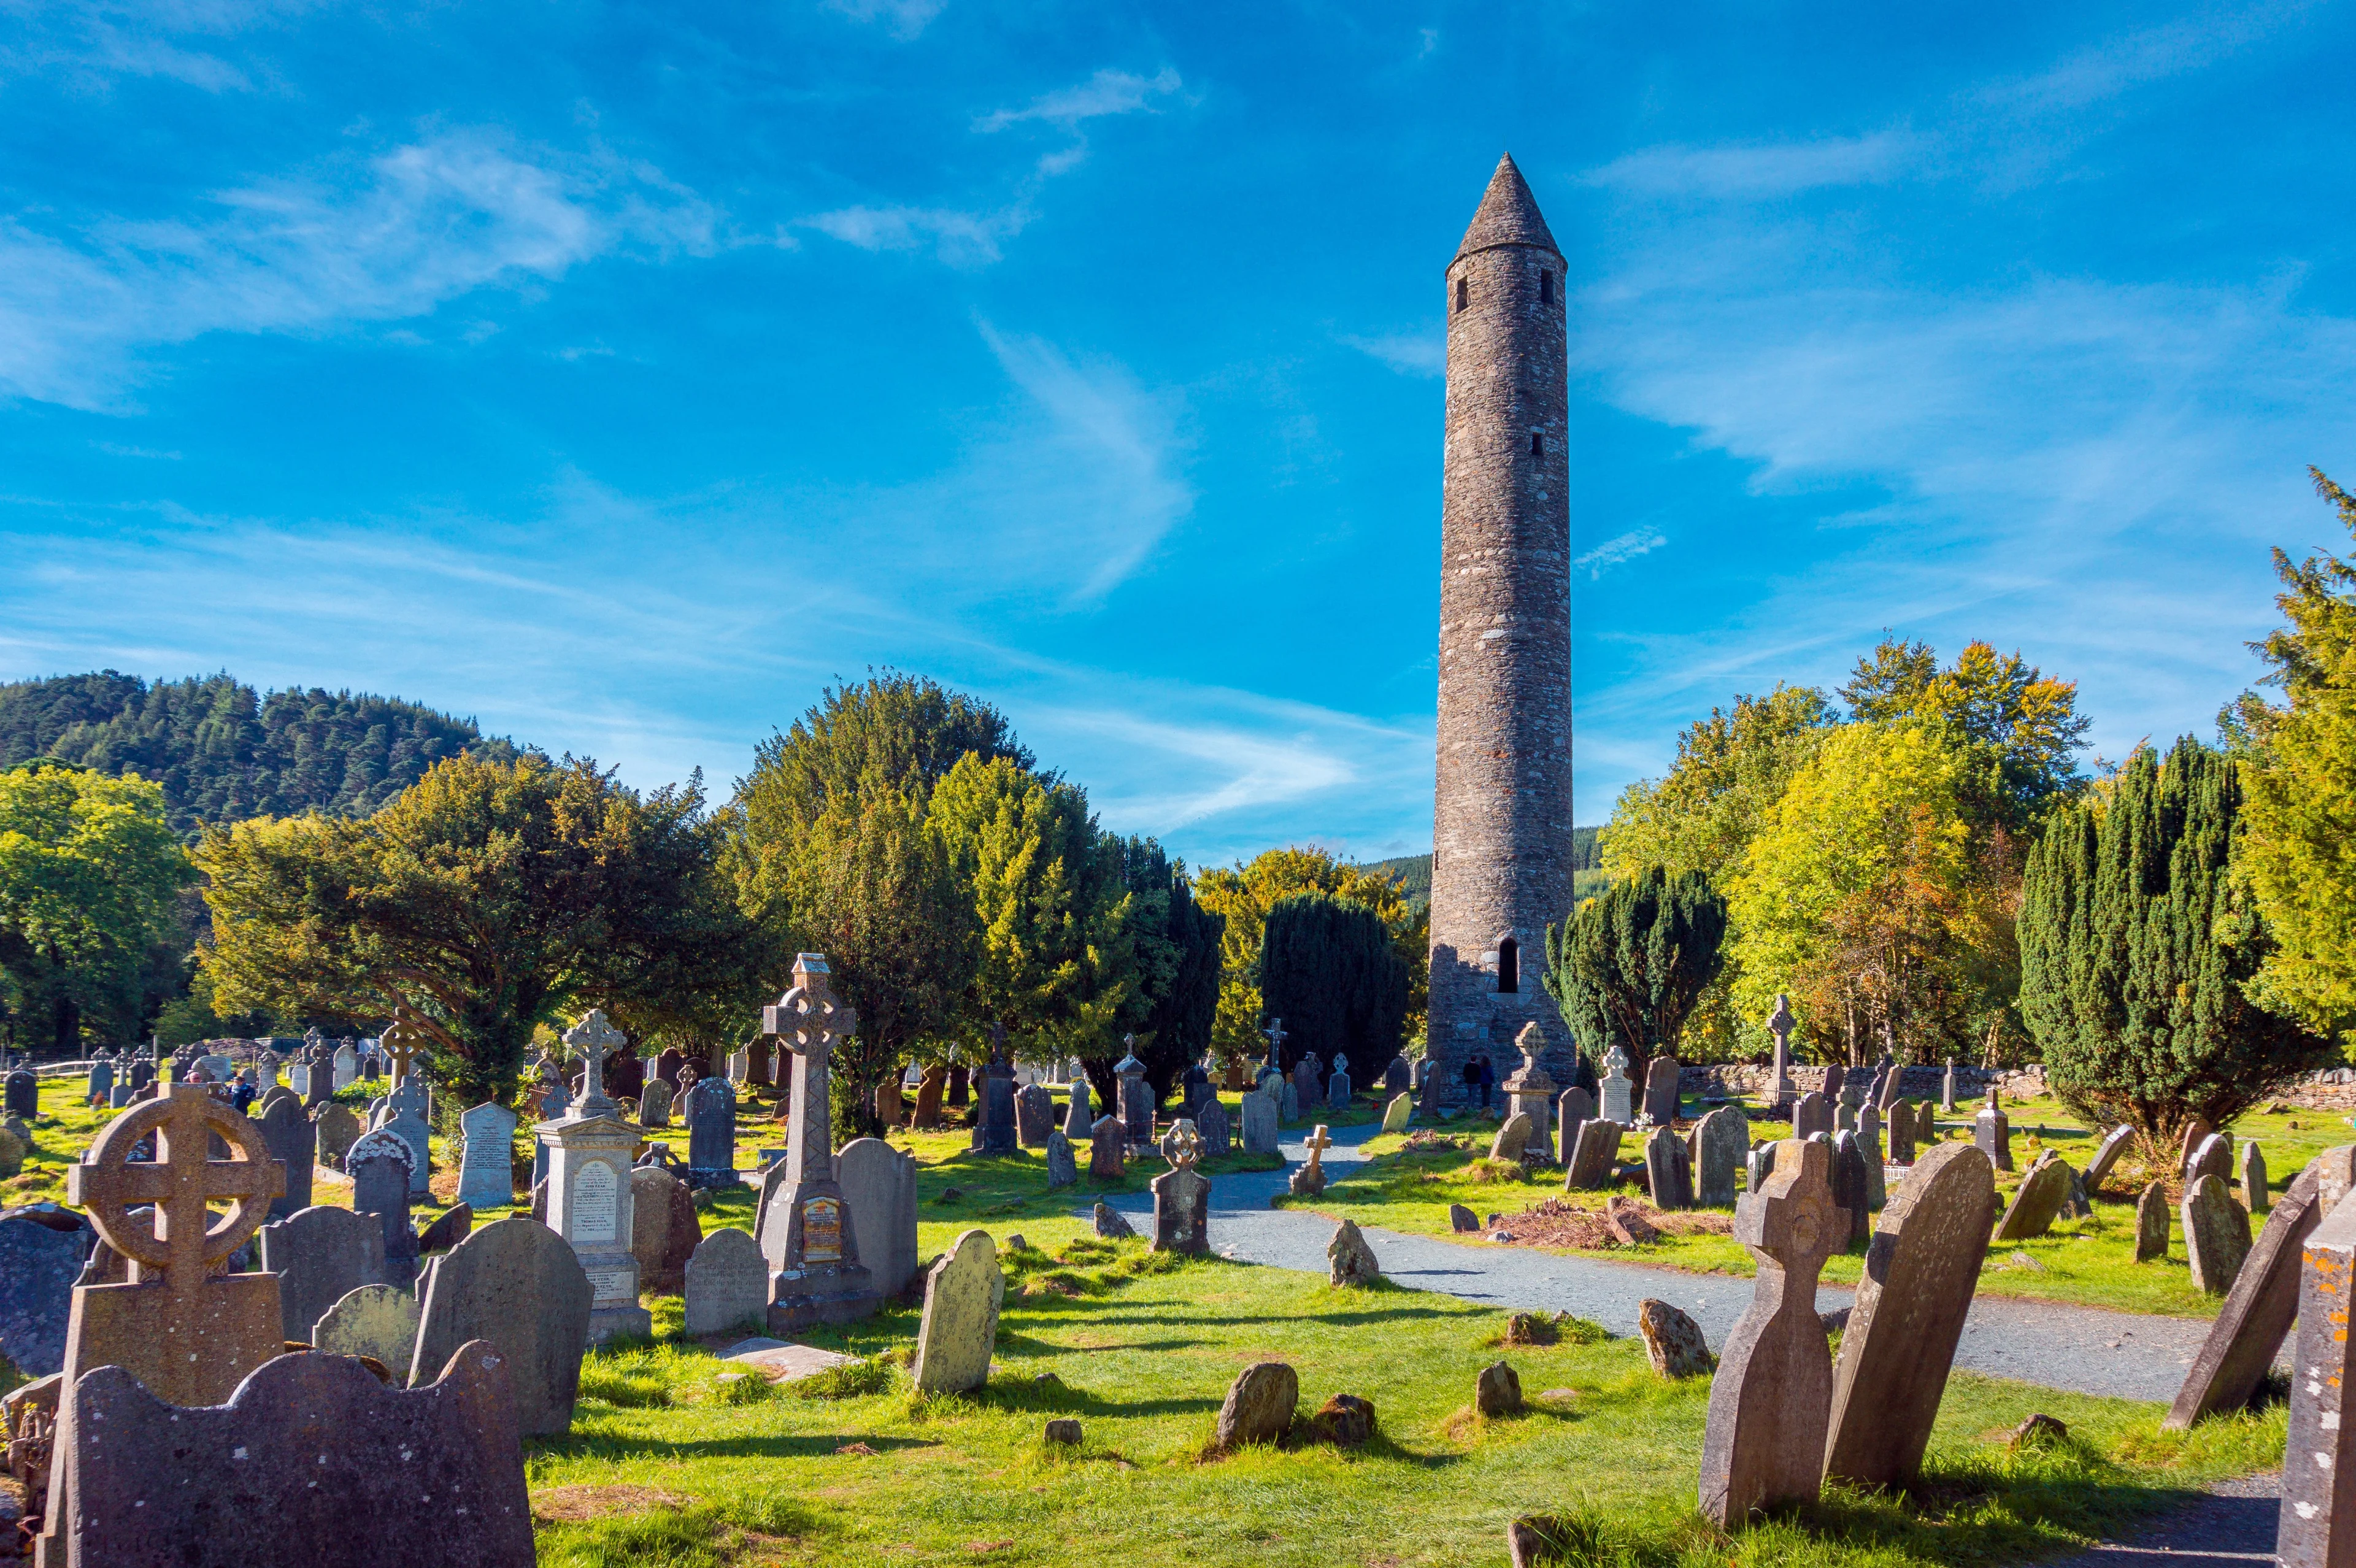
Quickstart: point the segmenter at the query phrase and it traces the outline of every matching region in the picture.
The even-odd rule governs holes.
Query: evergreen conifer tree
[[[1336,1051],[1349,1055],[1355,1082],[1365,1083],[1400,1050],[1407,1020],[1410,977],[1381,915],[1362,903],[1313,891],[1281,898],[1268,912],[1261,943],[1259,988],[1267,1012],[1282,1019],[1287,1035],[1280,1065],[1288,1069],[1306,1052],[1316,1051],[1329,1070]]]
[[[1568,922],[1547,927],[1544,986],[1558,1006],[1589,1068],[1600,1062],[1617,1041],[1632,1060],[1631,1075],[1638,1083],[1651,1056],[1674,1050],[1686,1020],[1723,965],[1728,905],[1700,871],[1671,873],[1657,865],[1611,885],[1604,893],[1580,906]]]
[[[2187,737],[2161,762],[2147,748],[2131,759],[2105,801],[2088,802],[2063,813],[2035,848],[2028,867],[2019,930],[2022,961],[2021,1008],[2058,1097],[2075,1113],[2104,1123],[2128,1121],[2155,1147],[2169,1144],[2194,1115],[2222,1126],[2296,1077],[2330,1061],[2327,1041],[2260,1007],[2245,990],[2273,945],[2263,920],[2231,865],[2243,793],[2235,761]]]

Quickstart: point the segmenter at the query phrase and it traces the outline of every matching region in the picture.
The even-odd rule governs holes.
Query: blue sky
[[[0,5],[0,678],[104,667],[396,692],[655,784],[700,766],[721,787],[831,678],[894,664],[985,694],[1121,828],[1153,832],[1198,863],[1301,840],[1370,858],[1429,848],[1443,270],[1498,155],[1511,147],[1569,257],[1578,818],[1596,822],[1711,704],[1784,680],[1835,682],[1885,626],[1951,650],[1979,635],[2079,682],[2103,753],[2195,730],[2259,672],[2242,645],[2273,620],[2266,547],[2340,543],[2304,465],[2356,481],[2356,325],[2348,7],[1260,5],[991,5],[970,0],[370,6],[216,0]]]

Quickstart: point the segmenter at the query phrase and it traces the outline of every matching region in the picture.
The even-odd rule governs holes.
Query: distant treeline
[[[519,750],[506,739],[486,739],[475,722],[400,699],[316,688],[260,692],[225,674],[155,683],[110,670],[0,685],[0,768],[45,756],[116,776],[130,772],[162,784],[173,832],[192,843],[204,825],[318,810],[354,816],[373,813],[423,776],[437,762],[469,750],[487,758],[512,759]]]

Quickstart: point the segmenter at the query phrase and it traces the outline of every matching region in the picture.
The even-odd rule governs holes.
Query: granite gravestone
[[[1795,1104],[1794,1115],[1794,1136],[1804,1139],[1817,1133],[1829,1134],[1835,1130],[1832,1105],[1821,1093],[1812,1091],[1800,1096]]]
[[[684,1266],[684,1331],[690,1335],[713,1335],[765,1327],[770,1273],[756,1240],[735,1227],[724,1227],[701,1239]]]
[[[317,1162],[335,1169],[344,1168],[349,1150],[364,1131],[358,1115],[347,1106],[331,1102],[318,1109],[313,1119]]]
[[[2010,1172],[2014,1168],[2009,1144],[2009,1122],[2001,1106],[1997,1091],[1991,1086],[1987,1103],[1975,1119],[1974,1142],[1990,1159],[1996,1169],[2001,1172]]]
[[[1535,1131],[1529,1113],[1515,1111],[1507,1117],[1495,1136],[1487,1157],[1494,1162],[1517,1163],[1522,1159]]]
[[[1688,1151],[1669,1125],[1658,1122],[1645,1138],[1644,1147],[1647,1185],[1655,1207],[1663,1211],[1684,1210],[1693,1207],[1692,1168]]]
[[[1090,1085],[1085,1077],[1075,1075],[1069,1085],[1067,1108],[1063,1128],[1067,1139],[1074,1141],[1085,1140],[1091,1136],[1094,1119],[1091,1114]]]
[[[996,1247],[987,1231],[976,1229],[965,1232],[932,1268],[926,1279],[925,1302],[911,1376],[919,1395],[958,1392],[980,1386],[987,1380],[1005,1282],[996,1257]]]
[[[406,1379],[412,1387],[424,1385],[468,1340],[487,1340],[508,1358],[517,1424],[526,1436],[568,1432],[577,1395],[580,1366],[590,1331],[594,1288],[573,1248],[553,1230],[526,1217],[516,1216],[488,1224],[437,1260],[423,1286],[419,1331]]]
[[[373,1215],[381,1233],[387,1281],[404,1285],[413,1281],[419,1247],[410,1221],[411,1169],[413,1158],[407,1143],[387,1132],[366,1134],[353,1145],[346,1159],[346,1171],[353,1182],[354,1211]]]
[[[2139,1263],[2164,1259],[2168,1253],[2171,1232],[2171,1216],[2165,1183],[2155,1181],[2147,1185],[2137,1200],[2135,1261]]]
[[[1778,1115],[1799,1097],[1790,1072],[1789,1037],[1794,1019],[1788,1008],[1788,996],[1778,993],[1772,1011],[1765,1021],[1773,1041],[1772,1073],[1767,1094],[1769,1111]]]
[[[1935,1150],[1918,1162],[1886,1210],[1870,1244],[1835,1371],[1824,1474],[1864,1487],[1910,1487],[1917,1477],[1980,1273],[1995,1199],[1993,1166],[1976,1147],[1952,1144]]]
[[[0,1220],[0,1353],[27,1377],[42,1378],[59,1371],[63,1363],[73,1288],[95,1235],[86,1221],[65,1210],[27,1211]]]
[[[877,1138],[861,1138],[849,1143],[833,1159],[833,1169],[849,1213],[856,1218],[859,1253],[880,1296],[898,1296],[918,1268],[916,1163],[914,1156]]]
[[[1551,1162],[1556,1156],[1551,1129],[1557,1084],[1537,1058],[1545,1047],[1545,1039],[1535,1023],[1525,1024],[1514,1041],[1522,1060],[1501,1086],[1505,1097],[1507,1119],[1518,1114],[1529,1117],[1531,1141],[1542,1159]]]
[[[94,1061],[89,1072],[84,1104],[91,1104],[107,1105],[112,1104],[112,1094],[115,1083],[115,1070],[112,1061],[102,1058]]]
[[[763,1252],[775,1266],[767,1317],[771,1335],[787,1339],[818,1323],[845,1321],[872,1316],[883,1299],[873,1275],[860,1253],[860,1216],[837,1178],[830,1135],[830,1061],[837,1041],[858,1032],[855,1013],[831,997],[830,970],[822,954],[800,954],[792,973],[796,984],[763,1013],[762,1033],[792,1051],[793,1061],[787,1178],[778,1189],[764,1221]]]
[[[1864,1240],[1870,1234],[1871,1220],[1866,1206],[1866,1163],[1854,1131],[1837,1131],[1829,1142],[1832,1152],[1829,1168],[1832,1201],[1847,1215],[1851,1225],[1847,1242]]]
[[[2180,1179],[2189,1181],[2192,1174],[2192,1164],[2200,1150],[2215,1130],[2205,1119],[2196,1116],[2183,1128],[2176,1160],[2176,1168]]]
[[[259,1121],[259,1133],[273,1159],[282,1162],[284,1171],[284,1195],[273,1200],[270,1218],[280,1221],[310,1205],[316,1150],[315,1125],[307,1119],[299,1102],[290,1096],[277,1101],[265,1111]]]
[[[1667,1125],[1675,1121],[1679,1108],[1681,1064],[1675,1056],[1664,1055],[1653,1059],[1647,1068],[1644,1102],[1644,1114],[1656,1125]]]
[[[2209,1295],[2226,1295],[2251,1250],[2250,1215],[2236,1203],[2222,1178],[2203,1174],[2187,1186],[2179,1209],[2193,1285]]]
[[[2052,1149],[2041,1152],[2018,1187],[1995,1230],[1993,1240],[1999,1243],[2031,1240],[2047,1234],[2069,1195],[2073,1173]]]
[[[1577,1142],[1571,1159],[1567,1162],[1565,1190],[1590,1189],[1608,1186],[1612,1180],[1622,1128],[1615,1121],[1599,1117],[1579,1126]]]
[[[1592,1095],[1583,1088],[1574,1086],[1563,1091],[1557,1100],[1556,1123],[1560,1160],[1568,1168],[1575,1155],[1579,1127],[1596,1116],[1596,1104]]]
[[[2204,1139],[2193,1154],[2185,1177],[2187,1186],[2203,1177],[2212,1176],[2230,1186],[2233,1179],[2233,1141],[2230,1133],[2215,1133]]]
[[[2267,1168],[2259,1146],[2254,1141],[2244,1145],[2235,1184],[2244,1205],[2254,1216],[2266,1211],[2269,1204],[2269,1188]]]
[[[1124,1151],[1126,1130],[1119,1119],[1108,1115],[1098,1119],[1092,1130],[1089,1174],[1093,1180],[1119,1181],[1125,1173]]]
[[[734,1085],[723,1076],[715,1075],[698,1081],[686,1095],[685,1114],[690,1134],[689,1161],[683,1177],[691,1189],[711,1189],[738,1186],[742,1180],[736,1169],[737,1100]]]
[[[1739,1525],[1758,1509],[1816,1500],[1830,1419],[1832,1370],[1826,1337],[1815,1307],[1816,1283],[1825,1261],[1849,1233],[1849,1219],[1833,1201],[1829,1182],[1831,1148],[1825,1144],[1786,1139],[1775,1146],[1772,1168],[1759,1190],[1746,1195],[1737,1211],[1735,1235],[1758,1259],[1753,1299],[1726,1337],[1709,1401],[1698,1488],[1701,1512],[1722,1529]]]
[[[1175,1126],[1169,1156],[1173,1168],[1150,1182],[1154,1206],[1154,1238],[1151,1250],[1200,1255],[1207,1253],[1207,1204],[1211,1182],[1196,1169],[1201,1147],[1191,1124],[1182,1121]]]
[[[1025,1085],[1016,1091],[1014,1109],[1018,1141],[1024,1147],[1044,1147],[1054,1125],[1055,1102],[1046,1086],[1033,1083]]]
[[[1600,1117],[1625,1127],[1633,1125],[1634,1117],[1632,1099],[1633,1086],[1625,1074],[1631,1061],[1624,1048],[1615,1043],[1606,1059],[1607,1072],[1600,1084]]]
[[[465,1141],[456,1200],[477,1209],[506,1207],[514,1202],[513,1140],[519,1119],[515,1112],[495,1103],[487,1102],[465,1112],[460,1118]]]
[[[1215,1094],[1205,1098],[1195,1117],[1196,1130],[1201,1140],[1204,1157],[1220,1157],[1229,1154],[1231,1138],[1228,1115],[1220,1100]]]
[[[2275,1558],[2285,1568],[2337,1568],[2356,1554],[2356,1501],[2348,1489],[2356,1484],[2356,1419],[2346,1419],[2346,1392],[2356,1376],[2356,1339],[2347,1332],[2349,1303],[2356,1288],[2356,1205],[2340,1202],[2318,1226],[2303,1246],[2300,1296]]]
[[[1258,1089],[1245,1093],[1240,1104],[1242,1146],[1245,1153],[1266,1155],[1280,1153],[1281,1144],[1279,1104],[1264,1085]]]
[[[1887,1160],[1891,1165],[1911,1166],[1915,1160],[1916,1118],[1912,1104],[1901,1097],[1889,1108]]]
[[[661,1129],[669,1127],[674,1086],[658,1073],[651,1077],[642,1089],[639,1097],[639,1125],[648,1129]]]
[[[1078,1176],[1076,1157],[1071,1139],[1059,1127],[1050,1136],[1045,1153],[1045,1163],[1050,1189],[1057,1189],[1075,1184]]]
[[[382,1116],[375,1122],[372,1130],[385,1132],[407,1144],[412,1153],[411,1189],[412,1198],[430,1195],[430,1126],[426,1117],[429,1095],[422,1074],[412,1073],[397,1082],[387,1099]]]
[[[1866,1200],[1869,1212],[1879,1212],[1886,1200],[1886,1175],[1881,1136],[1880,1113],[1878,1106],[1869,1102],[1858,1109],[1856,1133],[1864,1168]]]
[[[1348,1060],[1345,1054],[1337,1053],[1326,1082],[1326,1104],[1330,1110],[1346,1110],[1355,1093],[1352,1080],[1348,1072]]]
[[[1749,1123],[1740,1106],[1728,1104],[1703,1115],[1695,1134],[1696,1200],[1701,1207],[1731,1207],[1736,1202],[1736,1183],[1750,1146]]]
[[[638,1268],[638,1285],[641,1291],[660,1295],[676,1294],[683,1289],[686,1264],[702,1237],[691,1189],[669,1169],[640,1165],[630,1171],[632,1226],[630,1250]]]
[[[594,1008],[562,1035],[563,1043],[583,1061],[582,1092],[565,1117],[541,1124],[550,1152],[545,1225],[567,1244],[593,1294],[586,1331],[593,1342],[651,1332],[651,1316],[639,1303],[639,1269],[632,1245],[636,1227],[630,1160],[639,1136],[603,1085],[604,1064],[626,1041]]]
[[[306,1207],[288,1219],[263,1225],[258,1234],[262,1270],[278,1275],[283,1339],[310,1343],[315,1325],[337,1302],[359,1286],[387,1284],[383,1229],[374,1215],[337,1207]]]
[[[1114,1068],[1118,1083],[1118,1112],[1119,1122],[1131,1147],[1141,1150],[1151,1147],[1155,1139],[1155,1104],[1144,1065],[1135,1053],[1134,1036],[1123,1037],[1127,1053]]]

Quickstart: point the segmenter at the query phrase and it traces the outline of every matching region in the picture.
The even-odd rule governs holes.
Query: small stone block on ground
[[[1640,1302],[1638,1312],[1639,1331],[1655,1372],[1664,1378],[1677,1379],[1708,1375],[1716,1366],[1703,1334],[1693,1319],[1684,1311],[1658,1299],[1647,1298]]]

